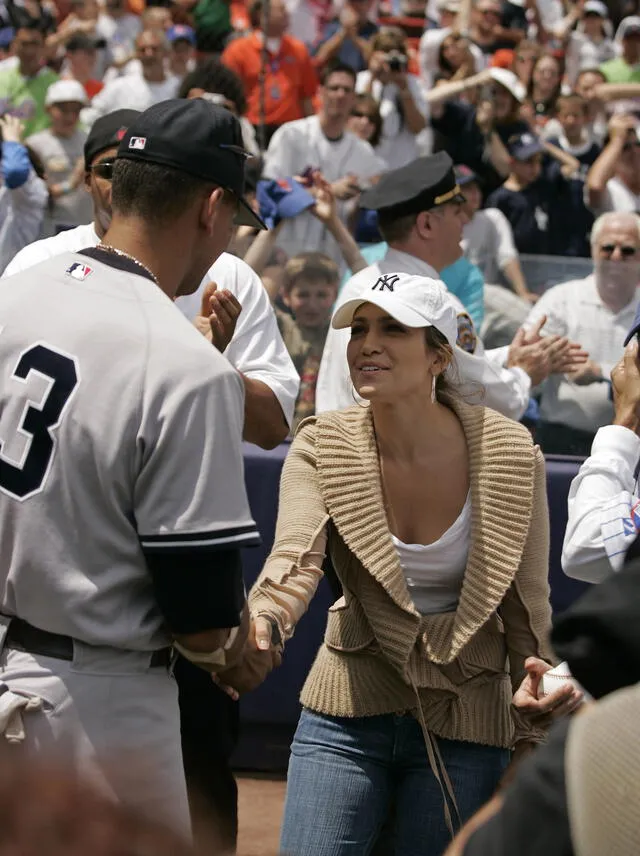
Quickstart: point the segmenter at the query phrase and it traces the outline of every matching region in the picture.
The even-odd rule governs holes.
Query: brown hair
[[[384,52],[398,51],[406,54],[407,50],[407,37],[404,31],[398,27],[388,26],[390,27],[383,27],[376,33],[371,42],[371,52],[379,51]]]
[[[566,95],[561,95],[556,102],[556,115],[564,108],[569,108],[573,106],[578,107],[586,115],[588,108],[588,102],[581,96],[575,93],[571,93]]]
[[[378,103],[370,94],[358,94],[356,98],[355,104],[352,110],[352,115],[358,112],[365,112],[374,126],[374,131],[369,143],[374,149],[378,144],[382,134],[383,122]]]
[[[398,217],[394,214],[393,209],[384,209],[378,212],[378,228],[385,241],[389,244],[407,239],[416,223],[417,213],[414,213]]]
[[[425,328],[425,339],[427,347],[431,350],[441,355],[447,355],[449,359],[449,365],[452,365],[453,359],[453,351],[445,336],[438,330],[431,326]],[[435,388],[437,401],[450,407],[456,395],[453,386],[445,376],[445,372],[441,372],[436,379],[436,386]]]
[[[284,270],[284,276],[283,289],[285,293],[289,293],[301,277],[308,281],[321,282],[337,287],[339,283],[339,269],[336,263],[329,257],[319,252],[310,251],[298,254],[287,261]]]

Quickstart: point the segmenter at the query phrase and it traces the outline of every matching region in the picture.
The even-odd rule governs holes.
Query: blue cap
[[[15,29],[12,27],[5,27],[0,29],[0,48],[5,49],[9,48],[14,39],[15,33]]]
[[[524,161],[537,154],[545,150],[540,140],[536,135],[526,132],[509,138],[507,145],[509,153],[514,160]]]
[[[182,40],[188,41],[192,46],[196,46],[196,35],[194,29],[187,25],[178,24],[173,26],[168,30],[166,35],[169,42],[172,44],[177,41]]]
[[[640,303],[637,308],[634,320],[631,328],[625,339],[624,343],[625,347],[630,341],[634,335],[640,332]]]
[[[315,199],[303,186],[292,178],[288,178],[280,180],[262,180],[257,183],[257,198],[260,209],[260,215],[269,228],[274,228],[281,220],[295,217],[315,204]]]

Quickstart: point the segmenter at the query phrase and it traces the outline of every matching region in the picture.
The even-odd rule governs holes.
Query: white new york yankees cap
[[[332,326],[337,329],[346,328],[350,326],[358,308],[365,303],[371,303],[377,306],[405,326],[415,328],[432,326],[442,333],[452,347],[456,345],[458,330],[457,310],[450,298],[444,285],[437,280],[428,277],[397,273],[384,274],[374,273],[369,280],[363,279],[357,296],[342,301],[338,300],[332,320]]]

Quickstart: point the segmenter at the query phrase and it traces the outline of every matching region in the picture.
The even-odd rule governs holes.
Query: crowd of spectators
[[[572,337],[589,352],[588,369],[578,377],[554,376],[532,390],[532,425],[541,407],[541,439],[547,451],[583,454],[590,437],[611,416],[607,370],[635,301],[640,266],[637,220],[605,221],[594,234],[595,219],[604,213],[635,214],[640,208],[640,10],[633,0],[606,4],[598,0],[386,0],[178,0],[153,4],[140,0],[5,0],[0,3],[0,109],[3,133],[0,238],[0,270],[5,270],[17,252],[33,241],[91,221],[91,205],[82,147],[97,118],[121,109],[143,110],[164,99],[202,97],[225,106],[241,119],[245,147],[252,155],[249,189],[257,211],[271,211],[269,238],[241,226],[231,248],[257,270],[274,304],[281,330],[303,380],[297,418],[313,413],[317,378],[333,303],[344,272],[360,270],[383,243],[375,212],[360,207],[360,196],[386,173],[443,149],[450,155],[467,199],[462,250],[467,261],[442,279],[462,302],[488,346],[508,344],[521,326],[532,329],[545,314],[546,332]],[[604,297],[604,279],[621,285],[626,305]],[[589,300],[601,301],[600,314],[582,311]]]

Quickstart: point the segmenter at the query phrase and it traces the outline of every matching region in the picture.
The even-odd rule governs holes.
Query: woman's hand
[[[513,697],[512,703],[519,713],[537,725],[544,726],[554,719],[559,718],[575,711],[583,703],[583,693],[569,683],[562,686],[552,694],[539,698],[540,685],[543,675],[552,668],[547,662],[535,657],[529,657],[525,662],[525,667],[527,674]]]
[[[282,645],[279,641],[274,644],[272,640],[273,628],[271,622],[263,616],[257,616],[251,619],[251,627],[244,648],[242,658],[238,664],[227,670],[212,674],[213,681],[227,694],[234,700],[238,700],[239,696],[256,688],[264,681],[270,672],[282,663]]]

